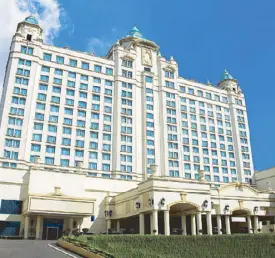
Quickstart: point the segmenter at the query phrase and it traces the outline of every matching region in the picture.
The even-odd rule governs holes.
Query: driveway
[[[48,246],[48,244],[55,243],[55,241],[35,240],[0,240],[0,258],[67,258],[71,256],[69,256],[64,254]]]

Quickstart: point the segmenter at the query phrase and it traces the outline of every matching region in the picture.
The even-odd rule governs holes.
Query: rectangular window
[[[101,73],[102,67],[98,65],[94,65],[94,71],[97,72]]]
[[[106,74],[109,75],[113,75],[113,69],[111,68],[106,68]]]
[[[77,60],[73,59],[70,59],[69,61],[69,65],[73,67],[77,67]]]
[[[56,56],[56,62],[60,64],[64,64],[64,57],[60,56]]]
[[[44,53],[43,56],[43,60],[47,61],[51,61],[52,57],[52,55],[48,53]]]
[[[82,69],[89,70],[89,63],[85,62],[82,62],[81,65]]]
[[[32,47],[22,46],[21,47],[21,53],[31,55],[33,55],[33,48]]]

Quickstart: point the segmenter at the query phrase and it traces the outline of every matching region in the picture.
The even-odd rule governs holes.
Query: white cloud
[[[5,72],[5,68],[8,57],[9,49],[12,37],[15,32],[17,24],[25,19],[28,15],[33,14],[38,18],[40,24],[44,31],[45,42],[52,43],[54,38],[56,37],[61,28],[60,18],[64,13],[57,0],[0,0],[0,24],[1,28],[0,39],[0,97],[3,81],[3,77]]]
[[[98,56],[105,56],[107,53],[112,44],[117,40],[117,36],[118,32],[116,28],[112,28],[110,33],[107,39],[105,36],[97,37],[91,37],[88,42],[88,52],[92,53]]]

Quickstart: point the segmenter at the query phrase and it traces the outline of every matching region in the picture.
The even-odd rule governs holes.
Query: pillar
[[[151,230],[151,234],[157,235],[158,233],[158,210],[153,210],[152,214],[153,218],[152,219],[153,221]],[[156,231],[155,233],[153,232],[155,229]]]
[[[202,230],[202,225],[201,212],[199,212],[196,214],[197,220],[197,233],[198,235],[202,235],[203,234],[199,231]]]
[[[227,215],[225,217],[226,230],[226,234],[231,234],[230,221],[230,217],[231,216]]]
[[[145,226],[144,217],[145,217],[144,213],[139,213],[139,234],[144,235],[145,233]],[[151,221],[150,222],[151,224]],[[150,226],[151,228],[151,225]]]
[[[116,231],[119,232],[120,232],[120,220],[117,220],[116,223],[117,228]]]
[[[83,218],[81,218],[78,220],[78,224],[79,232],[82,232],[83,224]]]
[[[258,216],[254,216],[254,233],[258,233]]]
[[[196,221],[195,214],[191,214],[191,231],[192,235],[196,235]]]
[[[217,215],[217,224],[218,234],[222,234],[221,228],[222,229],[221,215]]]
[[[24,229],[24,239],[28,239],[28,234],[29,236],[28,232],[29,234],[29,216],[25,216]]]
[[[212,235],[212,219],[211,212],[207,212],[206,214],[207,228],[207,233],[208,235]]]
[[[107,232],[108,232],[110,228],[111,230],[111,220],[109,219],[107,219]]]
[[[73,219],[71,216],[69,219],[69,223],[70,235],[72,233],[73,227]]]
[[[39,215],[37,216],[36,225],[36,239],[40,239],[41,225],[41,216]]]
[[[170,235],[170,221],[169,210],[165,210],[164,213],[164,227],[165,235]]]
[[[247,216],[248,232],[250,235],[252,232],[251,218],[250,216]]]
[[[181,217],[181,221],[182,235],[187,235],[186,224],[186,215],[182,214]]]

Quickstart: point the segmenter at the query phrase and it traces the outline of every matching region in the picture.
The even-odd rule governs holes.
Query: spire
[[[30,16],[26,17],[24,21],[31,24],[38,25],[39,25],[39,24],[35,16],[31,14],[32,15],[28,15]]]
[[[134,26],[131,31],[127,34],[127,37],[144,38],[142,34],[140,32],[136,26]]]
[[[234,80],[233,76],[225,69],[223,74],[221,78],[221,81],[229,79],[232,80]]]

